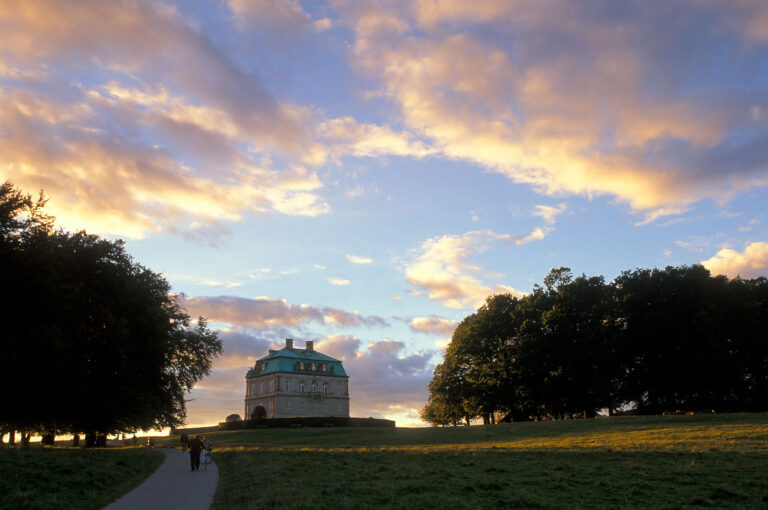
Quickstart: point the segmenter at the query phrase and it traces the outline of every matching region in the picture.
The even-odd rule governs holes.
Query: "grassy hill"
[[[213,509],[278,507],[285,508],[609,508],[768,508],[768,413],[654,417],[632,417],[449,428],[384,429],[348,428],[326,429],[267,429],[210,433],[221,477]]]

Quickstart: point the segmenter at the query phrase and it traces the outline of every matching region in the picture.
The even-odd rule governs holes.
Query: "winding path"
[[[133,490],[107,506],[103,510],[132,510],[136,509],[149,510],[182,510],[208,510],[212,502],[217,486],[219,475],[217,465],[213,462],[207,465],[207,470],[203,465],[198,472],[191,472],[189,453],[176,449],[160,449],[166,456],[164,463],[145,481]]]

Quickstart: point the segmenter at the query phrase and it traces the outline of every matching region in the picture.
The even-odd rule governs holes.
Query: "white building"
[[[299,417],[349,417],[348,377],[345,372],[341,361],[313,350],[313,341],[307,341],[305,349],[293,348],[293,339],[286,339],[285,347],[279,350],[270,350],[268,355],[258,360],[246,376],[245,419]]]

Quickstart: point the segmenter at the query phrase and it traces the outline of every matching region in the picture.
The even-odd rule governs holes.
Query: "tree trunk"
[[[14,446],[15,444],[15,431],[13,428],[10,430],[9,437],[9,444],[10,446]]]

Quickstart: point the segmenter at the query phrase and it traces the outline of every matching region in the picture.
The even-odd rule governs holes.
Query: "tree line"
[[[186,414],[185,397],[194,384],[211,371],[212,359],[221,352],[221,342],[201,317],[194,325],[162,276],[135,262],[126,251],[123,240],[111,241],[82,231],[71,233],[55,227],[54,218],[44,213],[45,199],[42,193],[36,201],[7,181],[0,188],[0,279],[4,296],[0,326],[2,361],[0,384],[5,394],[0,411],[1,434],[20,432],[24,443],[34,431],[50,439],[61,433],[85,434],[89,446],[101,435],[182,425]]]
[[[723,411],[763,411],[768,409],[768,282],[766,278],[747,279],[713,276],[701,265],[625,271],[609,284],[601,277],[573,276],[569,268],[553,269],[530,294],[520,298],[507,294],[489,296],[483,306],[460,322],[429,386],[429,400],[421,412],[423,420],[436,425],[456,424],[482,418],[484,423],[596,416],[599,410],[617,411],[631,409],[640,414],[706,410]]]

